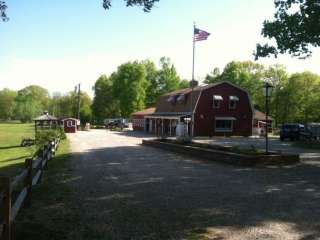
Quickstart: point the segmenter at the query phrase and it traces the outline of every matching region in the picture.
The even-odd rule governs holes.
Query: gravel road
[[[72,176],[68,181],[74,190],[74,205],[80,212],[81,223],[77,239],[130,239],[134,240],[153,239],[203,239],[220,240],[225,239],[240,240],[249,239],[315,240],[320,238],[320,162],[306,162],[289,167],[247,168],[203,161],[140,145],[142,138],[130,133],[108,132],[104,130],[93,130],[89,132],[79,132],[68,136],[71,141],[73,155],[71,163]]]

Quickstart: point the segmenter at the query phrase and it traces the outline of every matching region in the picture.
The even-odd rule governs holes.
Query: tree
[[[19,90],[15,99],[15,117],[23,122],[27,122],[32,120],[43,112],[43,111],[48,109],[49,105],[49,94],[47,90],[39,86],[35,85],[31,85],[26,87],[21,90]]]
[[[303,58],[309,57],[312,53],[311,48],[320,46],[320,4],[319,0],[275,0],[275,9],[276,7],[275,19],[272,21],[267,20],[263,22],[262,35],[265,37],[275,40],[276,45],[263,44],[265,45],[257,44],[256,51],[254,54],[256,59],[260,57],[266,57],[272,55],[276,57],[279,53],[282,54],[287,52],[293,56]]]
[[[117,96],[122,117],[129,117],[134,112],[143,109],[145,106],[146,89],[147,85],[146,76],[146,71],[143,65],[136,61],[134,62],[130,62],[123,64],[119,66],[117,72],[113,73],[111,76],[113,83],[114,96]]]
[[[222,81],[228,81],[243,88],[247,90],[250,95],[253,102],[257,102],[259,97],[262,93],[261,89],[262,87],[262,82],[264,75],[264,67],[261,65],[250,61],[246,61],[242,62],[232,61],[226,65],[222,73],[218,76],[218,72],[216,69],[214,75],[209,76],[205,79],[211,79],[210,83]]]
[[[9,20],[6,13],[7,6],[5,2],[4,1],[0,1],[0,17],[2,21],[7,21]]]
[[[17,93],[14,91],[13,91],[6,88],[0,91],[0,119],[5,120],[9,120],[13,118],[13,114],[14,108],[15,100]]]
[[[214,69],[211,73],[207,74],[204,81],[205,83],[209,84],[217,82],[221,81],[220,80],[220,69],[218,68],[214,68]]]
[[[191,81],[184,79],[180,81],[179,85],[179,89],[183,89],[191,87],[190,86],[190,82]]]
[[[88,122],[91,122],[92,116],[92,111],[91,109],[92,101],[89,95],[85,92],[80,92],[80,120],[82,124],[84,124]],[[74,91],[73,94],[75,94]]]
[[[170,59],[163,56],[160,60],[160,69],[158,72],[158,96],[165,94],[165,93],[173,91],[179,89],[180,82],[180,78],[177,73],[175,66],[171,63]]]
[[[108,77],[105,75],[101,75],[95,83],[94,88],[93,86],[94,93],[94,97],[92,105],[92,110],[94,118],[94,120],[98,122],[98,123],[102,123],[105,118],[119,117],[120,115],[118,100],[114,97],[113,92],[113,84],[112,79]]]
[[[147,80],[146,96],[145,105],[148,107],[155,105],[156,102],[159,95],[158,82],[158,72],[155,65],[153,61],[147,60],[140,62],[144,65],[146,72],[146,82]]]
[[[127,7],[137,5],[143,7],[143,9],[145,12],[149,12],[151,10],[155,3],[159,1],[160,0],[124,0],[126,3]],[[103,0],[103,6],[105,9],[109,9],[111,6],[111,4],[112,0]]]
[[[158,0],[123,0],[126,2],[126,6],[129,7],[135,6],[139,6],[143,8],[144,12],[150,12],[156,2],[160,1]],[[8,21],[9,19],[7,16],[6,12],[7,8],[7,5],[5,1],[0,1],[0,19],[3,21]],[[104,9],[109,9],[111,6],[112,0],[103,0],[102,5]]]

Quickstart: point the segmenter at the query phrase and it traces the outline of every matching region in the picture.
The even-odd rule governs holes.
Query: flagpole
[[[192,69],[192,73],[191,90],[191,114],[190,131],[190,139],[192,142],[193,134],[193,102],[194,82],[194,78],[195,72],[194,74],[195,64],[195,33],[196,25],[194,22],[193,31],[193,58]]]

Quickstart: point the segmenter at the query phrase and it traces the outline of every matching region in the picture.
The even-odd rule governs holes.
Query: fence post
[[[27,194],[25,202],[25,206],[27,207],[30,206],[31,202],[31,198],[32,182],[32,160],[33,159],[29,158],[25,160],[25,168],[26,168],[28,172],[26,177],[25,180],[25,186],[27,190]]]
[[[43,158],[43,160],[46,160],[46,162],[44,166],[44,169],[47,170],[48,168],[48,149],[47,145],[44,145]]]
[[[3,230],[2,235],[4,240],[10,240],[11,238],[11,195],[10,178],[6,177],[0,177],[0,188],[2,191],[3,196],[2,200],[3,206],[1,207],[1,211],[3,218]]]

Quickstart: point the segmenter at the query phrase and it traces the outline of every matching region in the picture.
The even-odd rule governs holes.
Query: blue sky
[[[110,74],[123,62],[149,58],[157,63],[161,56],[166,56],[171,58],[182,78],[190,78],[191,74],[192,54],[192,26],[194,20],[200,28],[210,31],[211,35],[208,41],[197,43],[196,62],[196,77],[200,80],[215,67],[223,68],[225,64],[233,60],[253,60],[252,54],[257,42],[264,41],[260,34],[263,20],[272,18],[274,10],[273,0],[161,0],[151,13],[144,13],[139,7],[126,8],[123,0],[113,0],[113,8],[106,12],[101,6],[102,0],[70,0],[66,1],[34,0],[23,1],[15,0],[7,0],[10,21],[6,23],[0,23],[0,89],[6,87],[14,89],[19,89],[31,84],[37,84],[47,88],[52,92],[59,91],[63,93],[72,90],[79,81],[85,90],[90,92],[95,80],[103,73]],[[313,58],[303,61],[286,56],[276,59],[270,58],[258,62],[268,65],[278,63],[286,65],[289,72],[308,70],[319,72],[317,63],[320,59],[320,52],[315,50]]]

